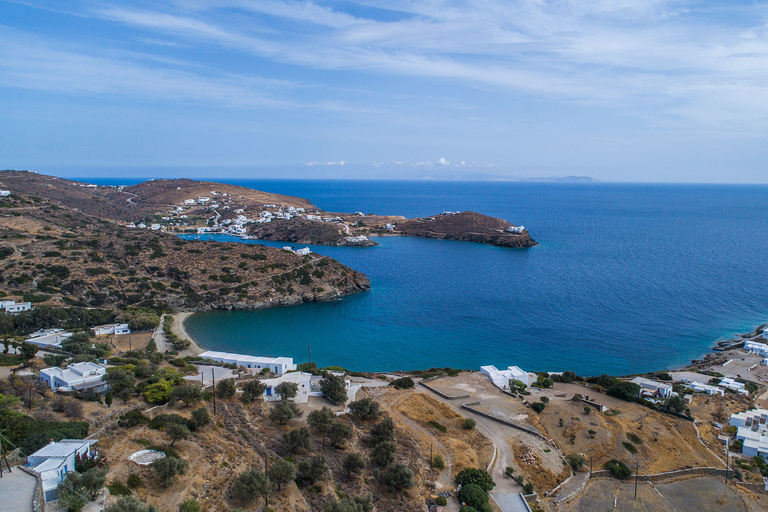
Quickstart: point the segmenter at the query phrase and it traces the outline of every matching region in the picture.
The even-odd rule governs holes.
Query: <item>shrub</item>
[[[354,401],[349,404],[349,408],[352,413],[362,420],[375,419],[381,415],[380,406],[378,402],[368,397],[367,397],[360,400]]]
[[[474,429],[476,425],[476,421],[472,418],[466,418],[463,423],[462,426],[463,429],[468,430]]]
[[[585,405],[583,408],[584,414],[588,415],[591,414],[592,411],[590,406]]]
[[[389,440],[385,440],[377,443],[372,452],[372,461],[378,466],[386,466],[394,462],[395,458],[396,445],[394,441]]]
[[[480,486],[476,484],[469,484],[461,487],[458,493],[459,500],[469,506],[478,509],[484,504],[489,502],[489,497],[487,492]]]
[[[108,484],[107,485],[110,494],[114,496],[126,496],[131,494],[130,488],[124,484],[118,481],[115,481]]]
[[[206,407],[200,407],[192,412],[191,417],[187,422],[187,424],[190,430],[195,431],[207,425],[211,422],[211,416],[209,412]]]
[[[135,489],[143,486],[143,482],[141,478],[136,474],[132,473],[128,475],[127,482],[127,486],[131,489]]]
[[[163,403],[168,401],[174,384],[162,378],[159,382],[146,386],[143,393],[146,401],[150,403]]]
[[[433,467],[439,469],[443,469],[445,465],[443,458],[439,455],[435,455],[433,459]]]
[[[296,470],[294,464],[286,460],[278,460],[268,468],[268,476],[270,481],[278,484],[278,490],[281,490],[281,485],[290,482],[296,478]]]
[[[283,425],[287,424],[291,419],[300,417],[303,413],[297,406],[295,403],[281,401],[271,408],[269,414],[269,419]]]
[[[300,461],[297,467],[297,471],[298,475],[301,479],[310,483],[313,483],[322,477],[325,472],[327,471],[328,467],[325,457],[321,456],[314,456]]]
[[[629,440],[638,445],[643,443],[643,440],[635,433],[633,432],[629,432],[626,434]]]
[[[395,438],[394,432],[395,428],[394,422],[391,417],[387,417],[372,428],[371,433],[372,438],[375,444],[376,443],[387,440],[393,441]]]
[[[632,474],[631,469],[627,465],[620,461],[614,460],[616,459],[612,459],[606,462],[604,467],[612,473],[615,478],[620,479],[625,479],[629,478]]]
[[[495,483],[490,475],[485,470],[474,468],[465,468],[457,474],[455,478],[455,483],[458,485],[462,485],[475,484],[487,491],[491,490],[495,487]]]
[[[389,383],[389,386],[393,387],[397,389],[409,389],[414,387],[414,380],[410,377],[406,376],[406,377],[399,378],[394,380]]]
[[[268,496],[270,489],[270,485],[269,478],[265,474],[255,470],[250,470],[242,473],[235,479],[231,489],[231,494],[237,499],[243,502],[249,503],[254,501],[260,495]]]
[[[545,409],[546,405],[545,403],[541,402],[533,402],[531,405],[532,409],[537,413],[541,413]]]
[[[440,431],[440,432],[445,433],[446,433],[448,428],[436,421],[429,421],[428,424]]]
[[[161,485],[166,486],[166,487],[172,484],[176,476],[185,474],[188,464],[185,460],[176,457],[166,456],[167,457],[154,461],[152,465],[156,475],[160,479]]]
[[[202,400],[202,389],[198,386],[194,384],[188,384],[174,387],[170,395],[170,401],[183,401],[188,406],[196,404]]]
[[[258,380],[247,380],[243,386],[243,392],[241,398],[244,402],[249,403],[261,398],[266,390],[266,385]]]
[[[216,392],[220,397],[225,398],[229,398],[234,396],[236,391],[236,385],[234,379],[225,379],[217,384],[216,388]]]
[[[179,508],[179,512],[200,512],[200,506],[196,500],[192,499],[188,499],[180,504]]]
[[[586,462],[585,457],[581,454],[572,453],[567,455],[566,459],[574,471],[578,471],[584,466]]]
[[[437,506],[443,506],[443,507],[447,505],[447,501],[446,497],[442,496],[438,496],[435,501]]]
[[[133,496],[124,496],[119,498],[116,502],[106,508],[104,512],[160,512],[158,508],[151,505],[147,505],[137,498]]]
[[[373,497],[369,494],[358,496],[353,498],[345,497],[338,501],[334,500],[325,503],[323,507],[323,512],[369,512],[373,510]]]
[[[349,475],[354,474],[360,473],[366,466],[365,460],[361,454],[357,453],[351,453],[345,457],[343,461],[343,466],[345,470]]]
[[[118,425],[121,427],[132,428],[139,425],[148,423],[150,419],[143,415],[141,411],[137,409],[134,409],[120,416],[118,420]]]
[[[615,383],[608,387],[606,393],[611,396],[630,402],[635,401],[639,398],[640,386],[632,382],[620,381],[617,380]]]
[[[325,406],[320,409],[312,411],[307,415],[307,424],[311,427],[321,432],[327,432],[335,421],[335,415],[329,407]]]
[[[523,485],[523,493],[526,495],[533,494],[535,489],[534,483],[528,482]]]
[[[346,424],[339,422],[335,422],[328,431],[328,435],[333,447],[338,448],[343,447],[345,441],[352,438],[352,429]]]
[[[622,445],[631,453],[633,454],[637,454],[639,452],[638,451],[637,447],[633,444],[627,441],[622,441]]]
[[[514,468],[509,466],[505,468],[505,476],[512,478],[514,473]]]
[[[383,470],[376,470],[375,475],[376,479],[381,483],[393,489],[402,489],[411,487],[413,484],[413,473],[408,467],[401,463],[393,463]]]
[[[308,427],[303,427],[283,434],[282,445],[285,450],[294,453],[300,450],[311,451],[311,436]]]

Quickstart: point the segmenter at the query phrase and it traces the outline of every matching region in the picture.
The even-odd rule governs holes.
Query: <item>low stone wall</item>
[[[43,491],[43,483],[40,475],[33,471],[23,466],[20,465],[15,467],[35,477],[36,479],[36,484],[33,498],[32,503],[32,508],[33,512],[44,512],[45,507],[45,503]]]
[[[535,429],[526,427],[504,419],[497,417],[474,408],[473,406],[480,405],[480,402],[474,402],[462,404],[462,408],[476,414],[513,428],[517,429],[535,436],[545,441],[550,444],[554,444],[552,441],[541,434]]]
[[[654,474],[640,474],[637,478],[642,481],[649,482],[658,482],[685,476],[712,476],[725,477],[726,472],[726,468],[702,467],[690,468]],[[598,470],[591,473],[589,478],[614,478],[613,474],[608,470]],[[732,478],[741,480],[741,474],[729,468],[728,473]],[[635,478],[634,472],[627,480],[631,480]]]
[[[441,397],[445,399],[450,400],[465,399],[470,398],[470,394],[456,395],[448,395],[444,393],[425,383],[425,380],[420,380],[419,384],[424,387]]]

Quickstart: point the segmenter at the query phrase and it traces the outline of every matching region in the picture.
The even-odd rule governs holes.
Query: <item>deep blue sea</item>
[[[272,192],[305,197],[327,211],[425,216],[448,210],[472,210],[524,225],[541,245],[528,249],[508,249],[470,243],[394,237],[377,238],[380,246],[369,248],[338,248],[311,246],[312,251],[334,258],[370,277],[372,290],[336,301],[247,312],[215,312],[195,315],[186,322],[188,332],[206,348],[260,355],[291,356],[298,362],[306,361],[310,342],[312,359],[320,365],[340,365],[352,370],[404,370],[434,367],[476,368],[486,364],[550,371],[572,370],[584,375],[607,373],[618,375],[675,367],[702,355],[718,340],[768,321],[768,186],[516,183],[512,182],[256,181],[232,181],[230,182]]]

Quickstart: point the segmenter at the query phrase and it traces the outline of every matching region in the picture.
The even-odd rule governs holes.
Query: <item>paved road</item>
[[[7,473],[4,469],[0,484],[0,497],[2,497],[2,504],[0,507],[5,512],[32,512],[33,508],[32,505],[36,483],[36,478],[17,468],[13,468],[12,474]]]

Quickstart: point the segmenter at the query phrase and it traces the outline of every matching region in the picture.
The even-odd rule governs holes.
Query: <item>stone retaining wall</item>
[[[726,468],[702,467],[690,468],[648,475],[640,474],[638,477],[639,480],[650,482],[658,482],[684,476],[712,476],[725,477],[726,472]],[[614,478],[612,473],[608,470],[598,470],[591,473],[589,478]],[[741,474],[729,468],[728,472],[731,478],[741,479]],[[626,480],[630,480],[635,478],[634,472],[631,477]]]
[[[425,379],[418,382],[422,386],[445,399],[450,400],[465,399],[470,398],[470,394],[458,395],[448,395],[432,387],[425,383]]]

